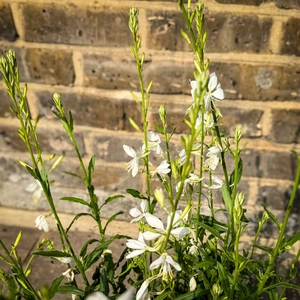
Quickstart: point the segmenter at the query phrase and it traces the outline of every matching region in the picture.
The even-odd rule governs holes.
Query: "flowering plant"
[[[75,139],[72,112],[66,114],[59,94],[53,94],[54,114],[62,123],[76,151],[83,175],[81,179],[86,185],[89,201],[69,196],[61,199],[89,207],[90,212],[77,214],[67,228],[62,225],[52,197],[50,174],[63,158],[59,157],[50,168],[49,163],[43,156],[36,131],[37,123],[31,120],[27,99],[27,86],[20,87],[17,65],[14,53],[10,51],[0,59],[0,69],[13,103],[11,110],[20,122],[19,135],[26,145],[32,160],[31,164],[19,161],[38,183],[31,189],[36,194],[43,190],[56,221],[62,244],[59,250],[47,238],[39,243],[28,264],[24,266],[17,250],[21,237],[20,233],[10,251],[0,239],[1,252],[0,259],[11,266],[11,276],[1,270],[0,277],[9,288],[8,297],[15,299],[53,299],[57,293],[70,294],[73,299],[138,299],[263,299],[284,299],[287,289],[300,289],[292,281],[296,274],[296,267],[300,254],[300,249],[292,262],[289,275],[285,277],[276,272],[276,259],[300,240],[300,231],[291,237],[285,236],[285,231],[300,180],[300,157],[295,153],[298,165],[294,187],[285,216],[281,223],[263,204],[264,213],[259,221],[253,244],[247,249],[241,248],[242,236],[249,222],[243,205],[245,196],[238,189],[243,169],[241,154],[242,128],[238,125],[232,140],[220,128],[221,113],[216,103],[225,99],[224,92],[215,73],[208,73],[209,60],[205,60],[204,53],[207,35],[203,28],[204,24],[203,5],[199,3],[192,9],[190,0],[186,6],[179,0],[179,4],[189,32],[181,32],[194,53],[194,79],[190,81],[191,89],[191,105],[187,108],[184,121],[189,129],[188,133],[181,137],[181,148],[174,156],[171,140],[177,128],[168,128],[167,111],[162,104],[159,109],[160,124],[156,124],[157,133],[148,129],[148,115],[152,82],[146,87],[143,77],[145,54],[140,52],[142,40],[139,34],[138,12],[134,7],[130,11],[129,27],[133,38],[131,50],[136,63],[141,95],[132,94],[142,112],[143,128],[130,118],[131,125],[144,136],[139,151],[126,144],[122,147],[130,159],[126,167],[132,177],[145,175],[146,185],[145,192],[128,188],[126,192],[136,199],[136,207],[129,211],[133,223],[138,223],[139,231],[138,238],[117,234],[109,239],[106,235],[107,226],[117,217],[118,213],[110,217],[104,227],[101,221],[101,209],[123,195],[110,196],[100,207],[93,183],[93,174],[95,166],[95,155],[90,160],[88,166],[84,164]],[[56,278],[48,289],[36,290],[30,283],[30,262],[38,255],[53,257],[68,265],[66,272]],[[79,254],[75,252],[67,234],[76,220],[84,216],[90,216],[98,226],[99,238],[86,241]],[[263,227],[269,221],[278,227],[278,236],[276,244],[272,249],[257,242]],[[118,262],[114,261],[109,246],[115,239],[127,239],[126,247]],[[49,230],[45,216],[37,216],[36,227],[45,231]],[[226,159],[229,155],[235,161],[231,170],[227,167]],[[222,178],[216,176],[216,170],[220,164],[223,172]],[[162,161],[156,166],[150,162],[158,156]],[[86,270],[94,268],[92,279],[87,277]],[[84,287],[79,287],[82,281]]]

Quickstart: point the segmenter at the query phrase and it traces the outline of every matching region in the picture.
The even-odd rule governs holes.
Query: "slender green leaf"
[[[142,199],[148,199],[144,196],[138,191],[134,189],[126,189],[126,192],[131,195],[135,198]]]
[[[58,157],[52,166],[49,171],[49,173],[53,171],[59,164],[62,160],[63,159],[63,155],[62,155]]]
[[[59,286],[57,290],[58,293],[63,294],[73,294],[83,297],[85,294],[83,290],[79,289],[74,286],[68,285],[62,285],[64,286]]]
[[[224,202],[228,212],[229,212],[230,215],[231,213],[232,205],[232,201],[228,190],[226,185],[224,183],[222,186],[222,193]]]
[[[265,246],[255,245],[253,246],[261,250],[270,254],[272,254],[273,250],[273,248]]]
[[[69,111],[69,119],[70,129],[72,133],[74,129],[73,122],[73,118],[72,113],[73,112]]]
[[[59,199],[62,200],[72,202],[79,203],[83,205],[85,205],[90,207],[90,204],[86,201],[82,199],[74,197],[63,197]]]
[[[35,255],[41,256],[54,257],[71,257],[70,254],[63,252],[55,250],[51,251],[36,251],[32,253]]]
[[[75,216],[66,230],[66,234],[68,232],[76,220],[78,220],[80,217],[85,216],[89,216],[93,218],[95,220],[94,216],[92,214],[88,213],[80,213]]]
[[[80,176],[74,173],[65,171],[62,173],[68,174],[66,175],[70,175],[74,177],[80,178],[82,180],[84,179]]]
[[[203,298],[198,298],[205,295],[207,295],[209,294],[209,290],[205,290],[201,289],[203,290],[196,290],[192,292],[189,292],[183,295],[181,295],[178,297],[176,297],[176,300],[188,300],[201,299]]]
[[[297,285],[285,282],[280,282],[282,283],[278,283],[271,285],[270,285],[264,288],[264,291],[268,291],[269,290],[280,287],[284,287],[293,289],[300,290],[300,285]]]
[[[126,197],[120,194],[117,195],[113,196],[112,196],[106,199],[104,203],[101,207],[104,205],[105,205],[115,200],[121,198],[122,198]]]
[[[18,245],[22,237],[22,231],[20,231],[13,245],[14,248],[15,246],[15,249]]]
[[[285,246],[291,246],[295,244],[296,242],[300,240],[300,232],[295,233],[291,238],[287,239],[289,240],[285,243]]]
[[[216,229],[202,222],[197,222],[197,224],[198,224],[211,233],[215,236],[219,238],[220,240],[224,241],[224,239],[219,233]]]
[[[97,156],[93,155],[90,160],[89,162],[88,169],[88,181],[90,185],[92,181],[92,176],[94,172],[95,161],[96,157]]]
[[[106,230],[108,225],[110,224],[108,223],[111,223],[117,216],[123,214],[124,212],[122,211],[120,211],[116,213],[109,218],[105,225],[104,230],[104,234]]]
[[[87,241],[82,248],[80,252],[80,256],[83,257],[86,255],[87,249],[89,245],[98,242],[96,243],[100,243],[101,242],[97,239],[91,239]]]
[[[217,268],[220,281],[221,286],[224,291],[227,297],[230,293],[230,289],[229,276],[230,274],[227,272],[226,271],[221,263],[217,261]]]
[[[261,205],[264,209],[268,215],[271,220],[277,225],[278,229],[279,231],[280,229],[280,225],[277,219],[273,213],[269,211],[265,205],[266,204],[261,203]]]
[[[133,128],[139,132],[142,132],[138,125],[136,123],[132,118],[129,118],[129,121]]]
[[[60,276],[56,278],[52,283],[49,289],[49,298],[52,299],[55,295],[62,281],[64,280],[65,276]]]

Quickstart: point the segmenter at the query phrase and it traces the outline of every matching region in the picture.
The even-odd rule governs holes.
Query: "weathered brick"
[[[61,155],[76,156],[76,153],[68,136],[66,132],[62,129],[61,131],[57,130],[51,130],[51,121],[50,121],[48,129],[39,130],[39,126],[37,131],[37,135],[39,142],[41,148],[44,153],[51,154]],[[0,143],[2,152],[10,152],[19,151],[26,152],[28,151],[23,140],[19,136],[17,131],[19,127],[15,126],[2,125],[0,129]],[[83,135],[82,133],[75,133],[76,140],[80,153],[84,156],[85,152],[84,148]]]
[[[15,27],[11,10],[9,5],[7,5],[0,3],[0,40],[3,40],[14,41],[17,39],[18,35]]]
[[[129,46],[131,39],[131,34],[128,28],[128,19],[129,11],[122,8],[117,8],[108,6],[100,8],[89,6],[78,6],[71,3],[65,5],[56,3],[48,4],[41,4],[34,3],[30,4],[20,4],[23,13],[25,34],[24,39],[29,42],[55,43],[83,45],[90,45],[110,47],[119,46]]]
[[[293,66],[255,65],[228,63],[212,63],[210,67],[210,72],[216,72],[218,79],[221,84],[225,92],[225,97],[231,99],[271,100],[295,100],[300,99],[300,78],[299,74],[300,70],[300,66],[296,65]]]
[[[278,143],[300,143],[300,124],[299,122],[300,110],[286,110],[272,109],[272,125],[270,134],[269,139]]]
[[[39,49],[29,48],[26,52],[26,60],[31,80],[42,83],[53,84],[69,85],[73,83],[75,75],[73,67],[72,57],[72,53],[69,51],[54,49],[56,50],[44,49]]]
[[[296,169],[296,160],[293,154],[289,152],[262,151],[246,150],[242,152],[241,156],[244,162],[244,170],[243,175],[245,176],[258,177],[289,180],[294,180]]]
[[[300,9],[300,4],[299,0],[273,0],[275,3],[277,7],[285,9]]]
[[[190,86],[188,80],[187,75],[190,70],[190,66],[188,68],[183,61],[176,60],[170,59],[157,60],[153,59],[150,63],[145,66],[144,72],[144,76],[145,82],[149,83],[152,79],[153,85],[151,89],[152,93],[163,94],[179,94],[186,90],[186,86],[190,91]]]
[[[286,210],[291,196],[293,186],[292,185],[284,187],[280,186],[276,185],[278,186],[261,186],[259,187],[258,196],[258,200],[257,198],[258,203],[262,203],[266,204],[267,208],[271,210]],[[293,212],[299,213],[300,209],[300,191],[298,190],[296,197],[294,201],[294,207]]]
[[[148,34],[146,42],[146,47],[150,49],[165,50],[173,50],[171,51],[180,50],[189,50],[189,46],[185,40],[182,36],[180,30],[182,29],[186,30],[186,26],[181,11],[159,11],[147,10],[148,30]]]
[[[115,54],[110,53],[106,55],[104,54],[83,54],[83,64],[84,80],[83,84],[86,86],[91,86],[104,89],[118,89],[137,90],[139,86],[139,81],[136,69],[135,61],[132,59],[130,54],[126,55],[128,56]]]
[[[241,123],[242,127],[243,137],[249,138],[250,137],[257,137],[261,136],[260,120],[263,114],[262,110],[255,109],[249,110],[239,109],[241,108],[226,107],[222,105],[221,112],[223,116],[220,120],[221,128],[226,130],[226,131],[231,137],[234,136],[235,130],[237,125]]]
[[[0,105],[0,117],[13,117],[13,113],[10,111],[9,106],[11,103],[11,101],[6,91],[7,90],[4,90],[0,89],[0,100],[1,98]]]
[[[114,191],[125,192],[126,188],[141,189],[142,180],[141,176],[136,176],[133,181],[131,174],[127,173],[125,163],[124,166],[125,167],[113,165],[107,165],[96,158],[95,168],[92,182],[96,189],[103,189],[106,191]],[[76,161],[65,158],[59,165],[55,170],[52,176],[55,181],[60,183],[59,186],[63,188],[75,189],[86,189],[84,182],[80,178],[69,175],[64,172],[70,172],[77,175],[82,176],[81,166]]]
[[[215,0],[218,2],[224,4],[230,4],[247,5],[253,5],[258,6],[263,3],[267,1],[268,0]]]
[[[185,120],[183,119],[187,117],[185,113],[185,112],[189,105],[184,105],[176,103],[162,103],[160,104],[164,104],[167,112],[167,123],[168,127],[167,128],[168,132],[172,131],[175,126],[176,128],[175,133],[187,133],[189,130],[189,128],[184,121]],[[159,108],[160,105],[159,105],[155,103],[151,106],[149,118],[151,121],[150,123],[152,124],[151,129],[155,131],[156,131],[155,126],[155,124],[161,125],[161,122],[160,117],[158,112]]]
[[[272,24],[272,18],[260,18],[254,15],[243,15],[223,13],[206,13],[205,28],[208,33],[208,37],[206,49],[209,52],[239,52],[262,53],[269,53],[269,43],[270,31]]]
[[[129,162],[130,158],[123,149],[123,145],[127,145],[131,147],[136,150],[137,150],[142,146],[143,142],[143,137],[141,136],[140,138],[134,139],[131,138],[126,135],[115,136],[113,135],[102,135],[93,137],[93,153],[95,153],[97,157],[107,162]]]
[[[281,52],[283,54],[293,55],[300,56],[300,18],[290,18],[284,25],[283,29],[284,31],[283,38],[283,42]],[[299,7],[300,9],[300,5],[299,3]],[[298,76],[299,78],[299,73]]]
[[[74,124],[102,128],[106,128],[112,130],[120,130],[135,131],[129,122],[129,117],[133,118],[138,125],[141,119],[140,114],[135,101],[126,99],[109,97],[98,95],[83,93],[77,93],[61,93],[61,98],[66,112],[71,110],[73,115]],[[36,92],[37,96],[40,102],[39,107],[41,115],[47,116],[53,116],[51,109],[53,105],[53,95],[49,92]]]

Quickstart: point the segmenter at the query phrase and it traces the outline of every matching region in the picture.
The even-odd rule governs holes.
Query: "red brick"
[[[84,54],[83,58],[84,86],[91,86],[104,89],[117,89],[138,90],[139,85],[139,81],[136,69],[136,64],[133,59],[131,54],[125,55],[120,55],[111,53],[106,55],[102,54]]]
[[[26,61],[31,80],[39,83],[69,85],[73,83],[75,76],[72,59],[72,52],[63,50],[37,49],[30,48],[26,50]]]
[[[205,28],[208,32],[208,36],[206,50],[209,52],[237,52],[260,53],[269,53],[269,43],[270,31],[272,24],[272,18],[259,18],[255,15],[242,15],[226,13],[212,13],[208,12],[206,15],[205,24]]]
[[[272,109],[272,125],[270,134],[269,139],[278,143],[300,143],[300,124],[299,122],[300,110],[292,109],[294,110],[288,110]]]
[[[300,18],[290,18],[284,25],[283,45],[281,51],[282,54],[284,54],[300,56]],[[300,9],[300,5],[299,3],[299,7]]]
[[[73,115],[74,124],[114,130],[121,130],[134,131],[128,120],[131,116],[139,125],[140,116],[140,112],[135,101],[126,99],[118,99],[111,97],[102,97],[100,92],[98,96],[85,93],[71,93],[61,93],[61,98],[66,112],[71,110]],[[52,94],[49,92],[36,92],[37,96],[40,101],[39,107],[41,116],[42,115],[49,117],[53,116],[51,109],[53,105]]]
[[[7,5],[0,3],[0,40],[2,40],[15,41],[18,37],[18,35],[15,27],[11,10],[9,5]]]
[[[29,42],[55,43],[64,44],[90,45],[110,47],[119,46],[129,46],[131,39],[131,34],[128,28],[128,21],[129,11],[122,8],[104,7],[100,9],[90,6],[78,6],[71,3],[65,5],[56,3],[48,4],[41,4],[34,3],[30,4],[20,4],[24,19],[25,40]]]

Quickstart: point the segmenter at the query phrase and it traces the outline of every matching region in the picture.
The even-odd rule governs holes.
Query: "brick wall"
[[[140,175],[134,181],[126,172],[124,166],[128,159],[122,148],[123,144],[139,147],[142,137],[132,129],[128,121],[129,116],[140,123],[140,114],[128,91],[138,91],[138,82],[134,63],[129,50],[131,39],[127,24],[129,8],[134,5],[140,10],[140,32],[143,37],[143,47],[146,52],[145,77],[147,81],[154,80],[150,118],[150,127],[154,129],[154,124],[158,119],[157,109],[161,103],[166,104],[171,124],[177,126],[174,148],[180,144],[180,134],[187,130],[182,120],[191,99],[189,81],[193,71],[192,56],[179,30],[185,26],[176,0],[152,1],[103,0],[97,1],[68,1],[2,0],[0,4],[0,50],[14,49],[18,57],[22,82],[29,82],[29,102],[33,116],[41,115],[40,128],[40,139],[46,153],[64,154],[65,158],[54,175],[55,196],[74,194],[85,197],[83,186],[74,178],[58,171],[78,172],[75,154],[64,131],[51,112],[53,91],[61,93],[65,108],[73,111],[79,147],[87,160],[95,153],[97,157],[95,184],[100,200],[113,193],[122,192],[128,187],[142,189],[144,184]],[[260,202],[264,202],[279,215],[286,206],[290,194],[296,167],[296,162],[289,150],[300,151],[300,5],[298,0],[205,0],[206,10],[206,28],[208,32],[207,55],[212,61],[210,71],[216,72],[226,94],[226,101],[218,103],[224,116],[222,123],[232,135],[236,124],[241,122],[247,147],[243,154],[245,170],[241,187],[247,195],[247,204],[250,215],[260,211]],[[32,180],[15,160],[21,158],[25,161],[29,159],[16,131],[17,125],[8,108],[9,101],[4,86],[0,83],[0,205],[31,209],[48,208],[44,200],[34,204],[24,189]],[[61,202],[58,209],[68,212],[75,212],[78,208]],[[300,211],[300,195],[290,225],[296,227],[297,215]],[[120,206],[125,210],[132,205],[129,199],[120,201]]]

